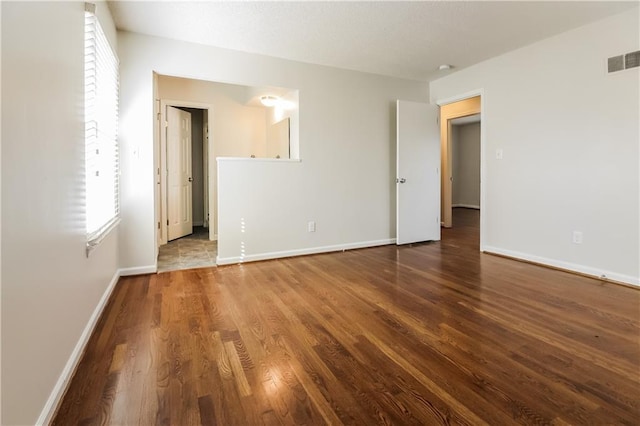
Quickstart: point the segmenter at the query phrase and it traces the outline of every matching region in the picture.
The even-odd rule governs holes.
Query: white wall
[[[215,156],[249,157],[253,155],[263,158],[266,154],[266,125],[267,107],[254,107],[245,105],[246,95],[246,87],[238,85],[223,84],[207,81],[179,78],[160,75],[158,78],[159,94],[162,99],[178,100],[210,104],[213,108],[210,119],[210,135],[213,139],[215,146]]]
[[[13,425],[35,424],[102,296],[117,272],[117,234],[112,232],[87,259],[85,255],[83,77],[84,4],[80,2],[51,3],[2,2],[2,11],[2,246],[2,424]],[[106,6],[99,4],[98,11],[107,35],[116,35]]]
[[[287,93],[281,97],[281,99],[287,107],[278,106],[268,109],[267,116],[267,129],[269,129],[272,125],[281,121],[289,117],[290,134],[289,149],[289,158],[296,159],[300,159],[299,150],[299,110],[298,106],[299,102],[299,91],[295,90]],[[267,130],[267,138],[269,140],[269,130]],[[271,141],[267,140],[267,145]]]
[[[638,284],[640,258],[639,239],[639,97],[640,81],[638,68],[609,75],[605,72],[606,58],[640,49],[638,7],[627,12],[565,33],[462,70],[430,84],[432,101],[445,99],[478,89],[484,89],[483,110],[484,155],[486,167],[483,183],[485,233],[483,237],[486,250],[512,255],[597,275],[604,274],[614,279]],[[572,244],[573,230],[584,232],[583,245]],[[496,149],[503,149],[504,160],[496,160]]]
[[[453,206],[471,207],[480,208],[480,123],[472,123],[463,125],[454,125],[452,128],[453,133],[452,144],[452,202]]]
[[[209,119],[209,131],[213,146],[209,159],[210,195],[211,200],[217,200],[217,187],[215,179],[217,175],[215,158],[220,156],[225,157],[265,157],[267,130],[266,123],[274,108],[259,107],[246,105],[252,91],[249,87],[237,85],[159,75],[158,80],[158,95],[160,99],[198,103],[210,105],[212,109]],[[215,202],[209,212],[215,236],[217,234],[217,210]]]
[[[238,241],[239,220],[243,217],[249,226],[242,237],[248,248],[247,255],[352,243],[386,240],[395,238],[395,135],[394,102],[397,98],[427,101],[427,84],[318,66],[129,33],[119,33],[121,67],[121,143],[123,159],[123,220],[121,238],[121,259],[124,266],[144,266],[154,263],[153,141],[152,73],[255,86],[273,86],[299,89],[300,163],[276,160],[276,165],[260,159],[232,162],[228,170],[220,171],[220,191],[230,195],[220,207],[220,214],[231,215],[225,220],[235,225],[227,240],[219,242],[220,255],[229,258],[239,257],[242,249],[232,241]],[[307,233],[307,220],[317,221],[317,233]],[[140,158],[132,158],[132,147],[140,146]]]

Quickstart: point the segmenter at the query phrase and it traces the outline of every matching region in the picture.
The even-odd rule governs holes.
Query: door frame
[[[166,131],[167,125],[166,106],[201,109],[206,111],[207,119],[207,124],[211,118],[212,108],[211,104],[178,100],[160,99],[160,110],[157,116],[160,122],[159,129],[159,137],[157,143],[158,157],[158,163],[156,169],[156,177],[157,183],[160,187],[160,195],[157,208],[159,213],[158,222],[158,239],[157,237],[158,247],[167,243],[168,231],[167,218],[167,138]],[[209,182],[208,158],[213,152],[210,137],[207,144],[203,137],[203,149],[208,151],[207,155],[203,155],[203,180]],[[207,197],[209,203],[205,202],[205,218],[208,213],[213,210],[212,206],[213,202],[212,197]],[[210,235],[210,239],[212,239],[213,228],[209,225]]]
[[[485,94],[484,89],[480,88],[453,96],[445,98],[436,99],[435,102],[441,108],[446,105],[480,96],[480,120],[481,124],[480,129],[480,251],[484,251],[485,243],[484,238],[486,226],[486,219],[489,207],[486,201],[486,140],[485,136],[486,122]],[[441,114],[441,131],[446,130],[447,137],[442,139],[441,153],[442,159],[441,173],[442,185],[442,197],[445,198],[445,190],[449,192],[449,200],[451,193],[451,183],[449,179],[451,172],[450,168],[451,162],[450,151],[451,147],[450,138],[450,119],[457,118],[453,116],[443,119]],[[458,115],[460,116],[473,115],[472,111]],[[444,226],[445,218],[444,213],[442,219]],[[443,211],[446,206],[441,202]],[[451,208],[449,203],[449,216],[451,213]],[[451,227],[450,221],[445,227]]]

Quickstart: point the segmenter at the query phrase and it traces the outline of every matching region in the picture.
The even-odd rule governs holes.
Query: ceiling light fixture
[[[453,66],[449,64],[443,64],[438,67],[438,70],[442,71],[447,70],[449,70],[453,68]]]
[[[260,100],[263,105],[267,107],[272,107],[276,105],[278,103],[279,99],[274,96],[266,95],[260,97]]]

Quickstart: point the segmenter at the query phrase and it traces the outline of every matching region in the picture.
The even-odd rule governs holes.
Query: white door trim
[[[480,244],[479,251],[485,251],[486,244],[485,240],[486,230],[486,219],[491,207],[487,204],[486,191],[487,186],[486,171],[486,162],[487,158],[486,153],[486,126],[487,120],[485,104],[485,92],[483,88],[479,88],[468,92],[446,98],[436,99],[435,103],[440,106],[463,100],[477,96],[480,96],[480,120],[481,124],[480,141]]]
[[[158,163],[154,169],[160,169],[160,175],[159,183],[160,187],[160,197],[157,201],[159,204],[160,217],[156,219],[160,224],[160,229],[154,226],[156,234],[156,240],[162,245],[167,243],[168,228],[167,223],[167,189],[166,185],[167,179],[167,166],[166,151],[167,147],[166,132],[166,121],[167,123],[166,110],[167,106],[202,109],[207,111],[208,120],[211,121],[213,108],[211,104],[178,100],[160,99],[160,125],[159,140],[157,141],[159,154]],[[212,139],[210,136],[208,146],[209,156],[213,155]],[[213,211],[213,197],[209,197],[209,212]],[[210,182],[212,177],[207,169],[202,172],[208,174],[207,181]],[[210,226],[210,239],[212,239],[213,233],[213,227]]]

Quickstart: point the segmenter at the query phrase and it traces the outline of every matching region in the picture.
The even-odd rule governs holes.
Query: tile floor
[[[216,266],[217,246],[217,241],[209,241],[209,229],[201,227],[193,227],[193,234],[174,240],[160,247],[158,258],[158,272],[205,267]]]

